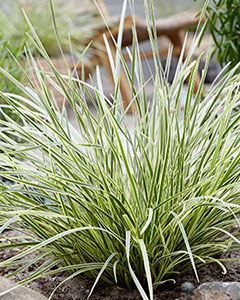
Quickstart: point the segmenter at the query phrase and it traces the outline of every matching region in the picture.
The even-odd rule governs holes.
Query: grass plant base
[[[215,264],[206,265],[198,268],[201,283],[214,281],[229,282],[237,281],[240,282],[240,268],[238,260],[225,263],[228,272],[223,276],[221,269]],[[56,291],[52,300],[86,300],[93,283],[93,281],[82,278],[74,278],[67,282],[58,289]],[[142,300],[142,299],[137,290],[128,290],[120,289],[115,286],[103,286],[99,285],[96,289],[91,297],[91,300]],[[188,272],[176,278],[176,284],[166,284],[160,287],[154,294],[156,300],[174,300],[180,297],[181,291],[181,284],[185,282],[192,282],[195,288],[199,285],[193,273],[194,272]],[[27,284],[27,286],[35,291],[40,293],[47,297],[51,294],[52,290],[65,279],[69,276],[64,272],[59,272],[61,273],[41,278]],[[19,273],[11,279],[16,282],[28,277],[30,271],[44,263],[44,259],[23,272]],[[16,254],[16,252],[10,249],[5,249],[0,251],[0,262]],[[5,267],[0,269],[0,276],[6,276],[13,272],[17,269],[16,266]],[[222,258],[240,258],[240,250],[229,254],[222,255]],[[9,237],[18,233],[7,229],[3,235]],[[28,257],[33,258],[34,254]]]

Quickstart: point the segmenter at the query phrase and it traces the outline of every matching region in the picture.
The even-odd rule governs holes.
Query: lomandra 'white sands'
[[[217,263],[226,271],[219,254],[239,248],[239,231],[228,231],[235,226],[239,226],[240,199],[239,182],[240,170],[239,133],[240,79],[233,69],[227,73],[204,95],[203,85],[207,70],[208,58],[197,93],[193,96],[200,57],[190,62],[193,50],[198,41],[197,37],[185,61],[179,60],[174,80],[171,86],[167,83],[166,73],[162,70],[157,51],[157,43],[149,30],[155,65],[153,100],[150,108],[146,93],[137,41],[135,37],[131,57],[131,68],[128,69],[117,44],[118,57],[132,88],[132,98],[134,126],[130,131],[120,99],[118,78],[119,73],[112,64],[116,84],[112,102],[104,96],[101,81],[101,73],[97,70],[97,88],[69,75],[68,79],[59,73],[45,52],[34,30],[29,23],[35,45],[52,68],[51,76],[38,68],[29,50],[26,54],[35,71],[38,89],[28,88],[16,81],[1,68],[1,73],[11,79],[23,92],[23,96],[0,93],[7,105],[17,113],[22,120],[21,126],[8,116],[6,121],[0,120],[1,131],[0,175],[13,181],[11,187],[2,181],[0,185],[1,220],[1,231],[8,227],[25,232],[32,240],[13,240],[11,246],[16,249],[20,245],[24,248],[15,256],[1,263],[1,268],[10,264],[31,263],[24,260],[25,255],[37,251],[37,255],[32,264],[46,255],[46,264],[30,273],[27,281],[63,270],[69,271],[69,279],[82,274],[95,279],[93,289],[99,280],[127,288],[137,287],[143,299],[153,299],[153,290],[166,281],[190,269],[194,270],[195,275],[198,280],[198,264]],[[53,97],[48,90],[46,81],[50,81],[63,94],[74,113],[78,128],[74,128],[69,124],[65,107],[60,112],[54,105]],[[181,97],[184,81],[190,75],[183,114],[181,110]],[[94,116],[87,106],[86,91],[98,112]],[[50,269],[56,265],[62,265],[58,270]],[[94,90],[95,98],[91,98],[90,89]],[[14,135],[20,139],[22,143],[17,143]],[[51,80],[52,75],[56,80]]]

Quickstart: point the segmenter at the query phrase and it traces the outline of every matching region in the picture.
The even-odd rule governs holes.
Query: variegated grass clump
[[[239,231],[228,231],[235,226],[239,227],[240,197],[239,182],[240,170],[239,133],[240,78],[234,74],[236,68],[227,73],[204,94],[203,85],[207,70],[207,61],[197,93],[193,94],[200,57],[191,63],[190,58],[198,39],[197,37],[184,62],[181,54],[172,85],[167,83],[171,57],[170,48],[166,70],[162,70],[153,31],[148,30],[154,55],[155,73],[151,79],[154,85],[152,102],[146,97],[146,81],[143,75],[138,45],[135,34],[132,51],[128,50],[132,66],[128,69],[121,55],[121,37],[116,44],[117,52],[115,65],[109,50],[109,56],[115,80],[115,89],[111,103],[104,95],[100,72],[97,68],[97,88],[73,77],[70,72],[68,77],[60,74],[51,62],[29,22],[35,45],[52,68],[52,75],[38,68],[29,50],[25,54],[35,70],[37,87],[28,88],[15,80],[2,68],[1,73],[11,79],[25,96],[0,92],[10,109],[14,109],[21,119],[22,126],[6,115],[7,121],[0,120],[1,128],[0,174],[14,182],[11,188],[1,181],[1,233],[6,227],[26,233],[33,241],[14,239],[8,247],[25,247],[17,255],[1,263],[0,267],[24,263],[28,266],[45,256],[46,263],[30,274],[28,280],[66,269],[71,273],[68,279],[81,274],[96,279],[90,294],[100,279],[106,283],[128,288],[137,287],[143,299],[153,299],[153,290],[166,281],[192,268],[198,280],[197,265],[217,262],[226,273],[223,261],[218,255],[239,248]],[[132,89],[132,104],[135,108],[132,128],[128,124],[126,112],[122,107],[118,81],[120,64],[124,69]],[[77,123],[77,128],[70,125],[65,107],[61,111],[55,107],[52,96],[48,91],[46,81],[50,83],[62,93],[73,110]],[[184,81],[189,77],[185,105],[181,108]],[[94,115],[87,106],[86,91],[98,112]],[[24,260],[25,256],[35,251],[40,254],[32,261]],[[22,140],[21,144],[16,143],[13,134]],[[63,266],[56,270],[50,269],[57,264]],[[96,100],[91,97],[90,90],[94,91]]]

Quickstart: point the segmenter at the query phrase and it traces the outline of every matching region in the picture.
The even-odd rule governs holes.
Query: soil
[[[198,272],[201,282],[222,281],[228,282],[235,281],[240,281],[240,265],[238,260],[226,262],[224,264],[227,270],[227,274],[223,276],[221,268],[216,264],[211,264],[199,267],[198,268]],[[89,292],[93,284],[93,281],[87,279],[77,278],[73,278],[65,283],[57,289],[52,299],[55,300],[86,300]],[[173,300],[180,297],[181,293],[181,284],[187,281],[192,282],[196,288],[199,284],[196,280],[192,272],[188,272],[175,278],[176,282],[175,284],[169,283],[161,286],[155,293],[154,300]],[[137,290],[124,290],[114,286],[109,287],[97,286],[90,300],[142,300]],[[48,297],[49,297],[54,288],[60,284],[63,280],[67,278],[68,274],[64,272],[62,272],[43,278],[41,278],[27,284],[26,286]],[[24,271],[12,277],[13,281],[17,282],[27,277],[28,274],[44,262],[42,261],[34,265],[32,265]],[[12,249],[4,249],[0,251],[0,261],[6,260],[16,254]],[[5,268],[0,268],[0,276],[5,276],[10,274],[16,270],[17,266],[10,266]],[[240,258],[240,251],[234,252],[223,255],[222,258],[228,259],[233,258]],[[4,232],[4,236],[11,236],[17,233],[8,230]]]

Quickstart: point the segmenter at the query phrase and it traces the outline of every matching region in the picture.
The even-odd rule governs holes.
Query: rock
[[[208,283],[204,283],[199,286],[195,291],[194,296],[191,298],[194,300],[235,300],[239,299],[240,293],[240,282],[210,282]]]
[[[40,294],[28,288],[24,287],[19,287],[17,288],[5,295],[0,297],[1,300],[47,300],[47,298]],[[10,280],[0,276],[0,293],[1,293],[17,285]]]

